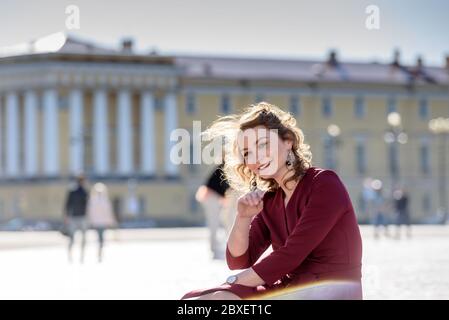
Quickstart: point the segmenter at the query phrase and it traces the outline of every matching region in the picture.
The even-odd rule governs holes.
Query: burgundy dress
[[[252,287],[239,284],[224,284],[220,286],[192,291],[184,295],[182,299],[190,298],[220,290],[230,291],[241,298],[256,298],[266,293],[292,286],[317,283],[323,281],[344,280],[361,282],[362,243],[359,229],[353,207],[347,191],[340,179],[334,171],[311,167],[296,186],[286,208],[284,204],[285,195],[282,188],[263,194],[264,209],[253,218],[250,227],[248,249],[242,256],[232,257],[228,247],[226,247],[226,260],[230,270],[252,268],[266,283],[257,287]],[[271,244],[274,251],[262,259],[259,259]]]

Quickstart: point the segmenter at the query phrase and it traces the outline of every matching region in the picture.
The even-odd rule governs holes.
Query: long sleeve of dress
[[[254,217],[251,222],[250,226],[248,247],[245,253],[241,255],[236,257],[232,256],[229,250],[228,245],[226,247],[226,259],[228,266],[231,270],[239,269],[243,269],[251,267],[269,246],[271,242],[270,234],[268,228],[265,223],[261,212]]]
[[[324,171],[316,177],[313,183],[309,200],[298,221],[293,230],[286,240],[285,244],[257,263],[252,268],[265,282],[270,285],[274,283],[283,276],[292,271],[301,264],[314,248],[316,248],[332,228],[347,210],[350,203],[349,196],[343,184],[335,173],[331,171]]]

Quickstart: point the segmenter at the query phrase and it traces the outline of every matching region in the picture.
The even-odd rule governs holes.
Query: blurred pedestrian
[[[366,177],[363,182],[362,196],[363,200],[364,208],[364,212],[363,219],[367,222],[369,223],[370,217],[374,216],[373,215],[372,210],[373,199],[374,199],[376,194],[372,186],[373,180],[374,179],[370,177]]]
[[[225,204],[225,194],[229,186],[223,175],[223,169],[224,163],[222,163],[214,168],[205,185],[201,185],[196,192],[196,200],[201,203],[204,209],[207,225],[209,229],[209,237],[210,249],[213,255],[213,259],[221,258],[222,253],[220,244],[217,235],[220,225],[220,221],[221,213]]]
[[[396,238],[400,239],[400,230],[402,225],[406,225],[406,233],[407,237],[411,237],[411,230],[409,210],[409,198],[407,192],[403,188],[399,188],[395,190],[393,195],[394,199],[394,203],[396,218],[396,223],[397,227],[396,232]]]
[[[226,234],[226,237],[229,236],[231,230],[237,213],[237,207],[238,199],[241,195],[240,193],[232,188],[228,188],[226,192],[225,197],[224,206],[222,210],[222,216],[221,220]]]
[[[374,236],[376,239],[379,238],[379,229],[383,226],[385,236],[389,237],[388,226],[388,213],[389,209],[388,200],[385,196],[383,188],[382,180],[374,179],[371,184],[374,191],[374,196],[371,202],[372,222],[374,226]]]
[[[88,203],[87,215],[88,217],[89,226],[96,230],[98,237],[99,244],[98,253],[98,262],[102,262],[103,256],[103,251],[105,240],[104,234],[107,228],[114,228],[118,225],[114,215],[111,202],[108,195],[107,187],[102,183],[96,183],[93,187],[91,191]]]
[[[77,231],[80,231],[82,236],[81,243],[80,262],[83,264],[86,241],[86,232],[87,228],[86,213],[88,198],[88,193],[85,187],[85,177],[81,174],[76,177],[76,184],[68,192],[66,199],[65,206],[64,221],[68,234],[69,239],[68,250],[68,256],[69,262],[72,262],[72,251]]]

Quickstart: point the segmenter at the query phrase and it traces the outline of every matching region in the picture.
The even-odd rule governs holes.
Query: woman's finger
[[[258,204],[259,200],[260,199],[258,199],[256,194],[253,193],[249,196],[251,196],[251,200],[254,206],[256,206]]]
[[[249,194],[248,196],[247,194],[246,198],[246,202],[247,200],[248,205],[253,206],[253,202]]]
[[[253,206],[254,204],[254,203],[250,195],[247,195],[246,198],[248,205]]]
[[[255,196],[258,201],[261,201],[262,200],[262,196],[260,192],[259,191],[255,193]]]
[[[248,201],[247,200],[246,196],[242,197],[240,201],[245,205],[249,205]]]

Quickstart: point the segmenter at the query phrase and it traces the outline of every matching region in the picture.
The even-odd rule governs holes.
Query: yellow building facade
[[[175,142],[169,139],[172,130],[183,128],[192,133],[193,121],[200,121],[203,130],[219,115],[234,113],[251,104],[262,100],[275,104],[294,115],[312,149],[314,165],[335,169],[346,184],[361,222],[367,221],[362,193],[363,180],[367,177],[382,179],[388,191],[395,182],[404,186],[410,193],[412,221],[423,222],[435,213],[439,202],[439,178],[449,176],[449,165],[442,174],[438,154],[440,146],[428,128],[429,120],[438,117],[449,117],[449,82],[447,69],[430,67],[417,69],[378,64],[359,64],[339,62],[334,55],[326,61],[275,60],[222,57],[139,55],[127,50],[110,50],[64,35],[57,35],[53,47],[44,52],[31,51],[24,54],[14,54],[0,58],[0,223],[16,218],[57,221],[61,219],[67,188],[74,174],[84,171],[90,184],[100,180],[107,185],[117,213],[124,221],[153,220],[158,225],[196,225],[204,223],[204,216],[194,197],[196,190],[207,178],[213,166],[202,164],[173,164],[168,157]],[[396,111],[401,117],[401,131],[407,135],[406,143],[397,143],[392,158],[392,146],[385,138],[390,127],[386,117]],[[329,134],[329,125],[339,129],[333,136]],[[138,206],[129,206],[132,198]],[[397,161],[397,166],[392,169],[392,161]]]

